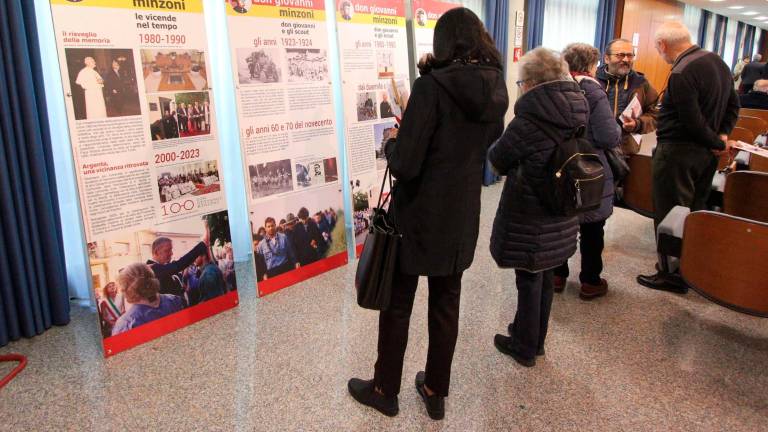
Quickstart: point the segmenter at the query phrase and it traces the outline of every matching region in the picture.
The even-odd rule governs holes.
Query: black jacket
[[[387,145],[385,150],[392,174],[397,178],[391,208],[397,227],[403,235],[399,262],[401,271],[407,274],[436,276],[456,274],[468,268],[473,260],[479,228],[480,201],[483,167],[488,146],[502,133],[503,118],[508,106],[508,98],[502,70],[487,66],[456,64],[434,70],[416,80],[396,141]]]
[[[499,266],[536,272],[557,267],[567,260],[576,250],[576,234],[578,230],[578,219],[574,217],[553,216],[544,206],[540,197],[543,191],[548,162],[555,150],[557,144],[535,124],[524,117],[529,116],[560,131],[563,138],[577,127],[589,125],[589,106],[578,84],[572,81],[554,81],[537,86],[522,95],[515,104],[515,117],[502,135],[492,146],[489,152],[489,160],[498,172],[507,176],[493,226],[490,248],[493,257]]]
[[[757,62],[750,62],[744,66],[741,75],[741,81],[742,85],[753,85],[757,80],[761,79],[766,78],[766,64]]]
[[[724,149],[725,145],[718,135],[730,133],[738,120],[739,100],[734,88],[730,70],[720,57],[713,53],[702,49],[697,46],[693,46],[681,54],[673,65],[659,114],[657,135],[659,143],[690,143],[712,149]]]
[[[768,93],[760,92],[754,90],[746,94],[740,95],[740,104],[742,108],[755,109],[768,110]]]
[[[205,255],[207,251],[206,243],[200,242],[177,261],[172,261],[166,264],[161,264],[151,259],[146,262],[150,267],[160,283],[159,294],[171,294],[184,298],[184,287],[183,289],[181,272],[192,264],[198,256]]]

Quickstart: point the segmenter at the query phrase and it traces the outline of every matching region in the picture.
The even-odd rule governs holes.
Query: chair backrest
[[[758,222],[720,213],[706,211],[692,212],[686,219],[680,265],[681,276],[692,288],[708,299],[720,305],[740,312],[768,318],[768,266],[765,261],[768,256],[768,224]]]
[[[652,198],[652,160],[651,156],[639,154],[629,156],[628,164],[630,168],[630,172],[624,180],[624,192],[623,196],[625,204],[631,209],[642,215],[649,217],[653,217],[654,208]]]
[[[749,169],[752,171],[764,172],[768,172],[768,158],[752,154],[751,156],[750,154]]]
[[[759,135],[768,131],[768,122],[762,118],[751,116],[746,116],[740,113],[736,126],[747,129],[753,132],[755,136]]]
[[[723,210],[726,214],[766,223],[768,223],[768,173],[755,172],[751,171],[737,171],[729,174],[726,178],[723,201]]]
[[[761,119],[768,123],[768,110],[753,109],[745,108],[741,108],[739,111],[739,116],[750,117],[756,117]]]
[[[729,136],[729,139],[734,140],[742,141],[746,143],[753,144],[757,135],[749,129],[742,127],[736,126],[733,130]]]

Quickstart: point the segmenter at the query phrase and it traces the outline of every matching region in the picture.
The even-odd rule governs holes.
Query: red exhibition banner
[[[213,96],[209,84],[209,66],[202,0],[155,2],[134,0],[51,0],[72,147],[92,281],[105,353],[107,357],[238,305],[238,299],[226,199],[220,173],[222,169]]]
[[[347,263],[342,187],[338,169],[338,143],[328,59],[328,35],[324,0],[267,0],[249,1],[225,0],[236,91],[241,147],[246,175],[258,294],[263,296]]]

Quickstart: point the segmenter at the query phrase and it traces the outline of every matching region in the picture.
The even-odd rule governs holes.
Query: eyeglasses
[[[516,81],[517,88],[522,88],[522,86],[528,81],[526,80],[520,80]]]
[[[613,54],[609,54],[619,59],[624,58],[631,60],[635,58],[635,54],[633,53],[611,53]]]

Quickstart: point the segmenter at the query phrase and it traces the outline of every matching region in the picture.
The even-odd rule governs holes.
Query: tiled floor
[[[647,290],[634,283],[635,274],[651,270],[653,262],[652,222],[633,213],[618,209],[606,228],[605,276],[611,285],[609,296],[590,303],[579,301],[575,282],[555,298],[546,355],[533,369],[524,369],[495,350],[491,341],[495,332],[503,332],[514,313],[516,298],[512,272],[496,269],[487,251],[490,227],[501,187],[484,188],[481,235],[474,266],[465,274],[460,333],[446,418],[440,422],[429,420],[411,382],[426,356],[426,292],[419,290],[413,318],[398,417],[388,418],[355,403],[346,392],[346,380],[352,376],[370,377],[375,357],[377,314],[357,308],[352,286],[353,264],[258,300],[252,286],[241,289],[240,307],[104,361],[101,356],[95,313],[76,307],[70,326],[53,329],[32,340],[23,340],[0,349],[0,353],[22,352],[31,358],[27,369],[0,392],[0,430],[224,430],[263,431],[323,430],[334,431],[398,430],[509,431],[556,430],[768,431],[768,321],[725,310],[692,293],[682,296]]]

